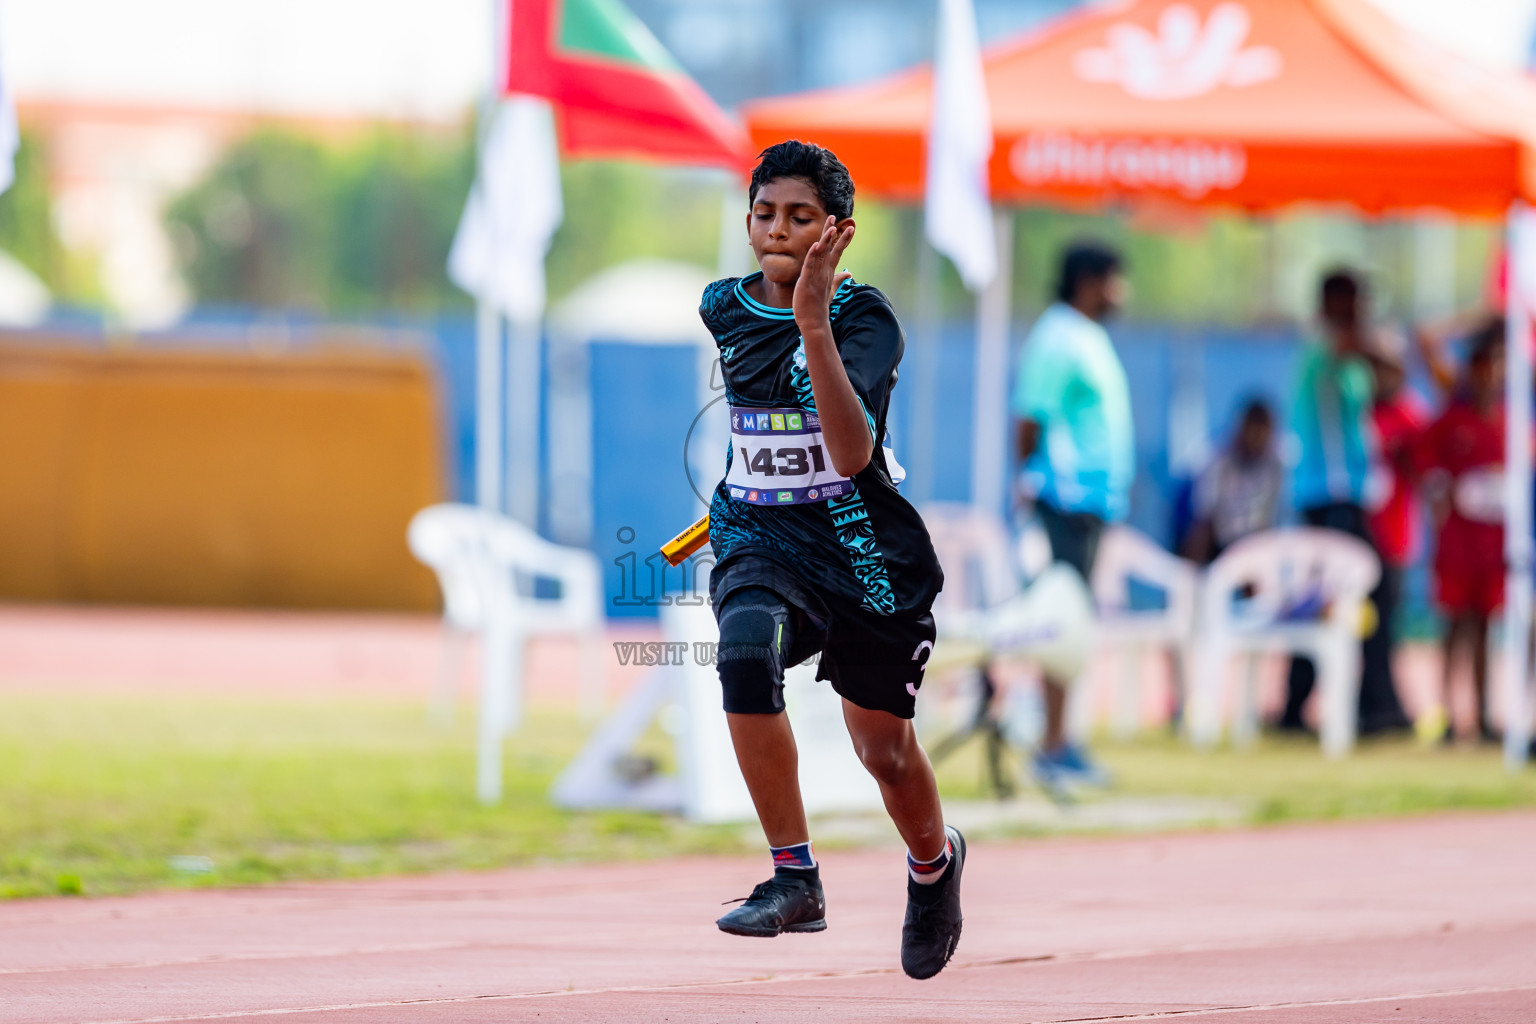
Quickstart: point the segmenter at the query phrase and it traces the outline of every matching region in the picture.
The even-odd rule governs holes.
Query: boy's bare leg
[[[844,699],[843,704],[845,720],[856,752],[864,765],[878,783],[886,809],[912,856],[919,861],[933,860],[944,852],[945,836],[942,812],[934,774],[926,753],[918,742],[912,722],[886,712],[864,709]]]
[[[1060,750],[1067,742],[1065,733],[1067,689],[1062,683],[1047,677],[1042,680],[1042,690],[1045,708],[1045,727],[1041,742],[1041,749],[1051,752]]]
[[[1447,625],[1442,648],[1442,699],[1445,715],[1445,742],[1453,742],[1455,735],[1455,727],[1453,689],[1453,681],[1457,654],[1460,646],[1460,637],[1462,630],[1462,618],[1459,613],[1450,617]]]
[[[1489,620],[1487,616],[1474,612],[1469,614],[1466,626],[1467,642],[1471,648],[1471,655],[1474,689],[1476,700],[1477,726],[1480,735],[1490,735],[1487,693],[1488,668]]]
[[[738,762],[770,847],[787,847],[808,842],[810,838],[798,782],[798,754],[787,713],[775,714],[726,714],[729,729]]]

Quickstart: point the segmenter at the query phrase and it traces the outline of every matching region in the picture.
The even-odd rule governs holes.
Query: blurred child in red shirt
[[[1452,670],[1462,648],[1471,658],[1480,732],[1484,739],[1498,738],[1487,720],[1488,631],[1491,618],[1504,601],[1503,467],[1505,451],[1504,364],[1504,322],[1492,317],[1470,339],[1466,373],[1443,415],[1427,430],[1420,446],[1420,462],[1438,530],[1434,563],[1438,600],[1450,621],[1444,642],[1443,696],[1449,712]],[[1444,738],[1448,742],[1454,737],[1454,727],[1448,723]]]
[[[1366,735],[1409,729],[1411,723],[1402,707],[1391,669],[1396,642],[1395,621],[1404,571],[1418,553],[1418,510],[1415,492],[1418,449],[1429,418],[1427,406],[1407,384],[1403,361],[1407,340],[1397,333],[1379,332],[1368,352],[1376,378],[1371,418],[1377,434],[1380,459],[1390,485],[1385,502],[1369,514],[1369,525],[1382,565],[1382,578],[1372,597],[1378,612],[1377,632],[1366,640],[1366,645],[1379,644],[1385,652],[1375,662],[1386,666],[1386,672],[1365,673],[1359,698],[1360,733]]]

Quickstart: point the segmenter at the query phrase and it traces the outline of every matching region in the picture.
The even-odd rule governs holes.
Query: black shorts
[[[1035,505],[1036,513],[1050,540],[1053,561],[1066,563],[1076,568],[1086,582],[1090,581],[1105,523],[1100,517],[1084,512],[1070,513],[1059,510],[1042,501]]]
[[[815,593],[791,571],[772,559],[745,553],[716,568],[710,579],[711,602],[717,614],[730,593],[748,587],[763,587],[776,593],[794,613],[796,625],[794,641],[784,663],[793,666],[820,654],[816,679],[829,681],[836,693],[862,709],[884,711],[903,719],[914,718],[916,698],[936,636],[933,617],[926,609],[917,614],[881,616],[862,608]]]

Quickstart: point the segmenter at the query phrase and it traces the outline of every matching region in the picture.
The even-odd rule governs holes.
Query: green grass
[[[8,696],[0,704],[0,896],[113,893],[148,888],[210,886],[557,861],[641,858],[666,854],[753,850],[752,829],[692,826],[675,818],[635,813],[566,813],[547,802],[548,785],[580,745],[585,730],[573,715],[538,710],[508,746],[506,802],[483,808],[473,798],[473,737],[468,716],[452,729],[433,728],[420,704],[351,700],[273,701],[179,697]],[[1398,814],[1450,808],[1536,806],[1536,773],[1508,776],[1493,749],[1424,750],[1406,743],[1368,745],[1345,762],[1325,762],[1312,746],[1271,740],[1250,751],[1195,754],[1169,740],[1151,738],[1098,748],[1119,779],[1117,796],[1243,797],[1256,822]],[[979,768],[972,748],[942,766],[941,787],[949,797],[980,797]],[[658,755],[665,747],[655,735],[646,744]]]
[[[1494,809],[1536,805],[1536,772],[1510,773],[1504,769],[1500,751],[1494,747],[1425,748],[1411,740],[1367,741],[1349,758],[1332,761],[1321,758],[1315,742],[1270,738],[1248,750],[1195,753],[1169,739],[1160,738],[1101,748],[1105,762],[1114,770],[1121,795],[1182,795],[1208,797],[1242,797],[1252,804],[1254,822],[1337,819],[1407,814],[1449,809]]]
[[[1320,755],[1315,740],[1267,737],[1245,751],[1226,748],[1198,753],[1170,735],[1146,733],[1129,742],[1096,741],[1093,754],[1111,771],[1116,785],[1105,795],[1120,798],[1176,796],[1236,800],[1249,809],[1246,820],[1252,824],[1385,816],[1459,809],[1499,809],[1536,805],[1536,768],[1512,775],[1503,768],[1501,751],[1495,746],[1424,747],[1410,739],[1366,741],[1348,758],[1328,761]],[[949,795],[983,796],[980,744],[971,743],[940,771],[941,788]],[[1015,754],[1011,766],[1019,771],[1023,759]]]
[[[739,829],[693,827],[672,818],[638,813],[568,814],[547,800],[549,784],[582,740],[575,716],[539,715],[508,745],[506,800],[496,808],[481,807],[473,797],[473,735],[467,719],[449,730],[431,727],[421,705],[354,701],[270,702],[173,697],[155,699],[8,697],[0,705],[0,896],[118,892],[149,887],[222,885],[578,859],[611,859],[743,848]],[[171,858],[211,859],[211,872],[178,870]]]

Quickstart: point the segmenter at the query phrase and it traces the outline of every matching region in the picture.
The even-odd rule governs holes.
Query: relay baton
[[[669,565],[674,567],[678,566],[706,543],[709,538],[710,517],[708,513],[660,548],[660,552]]]

